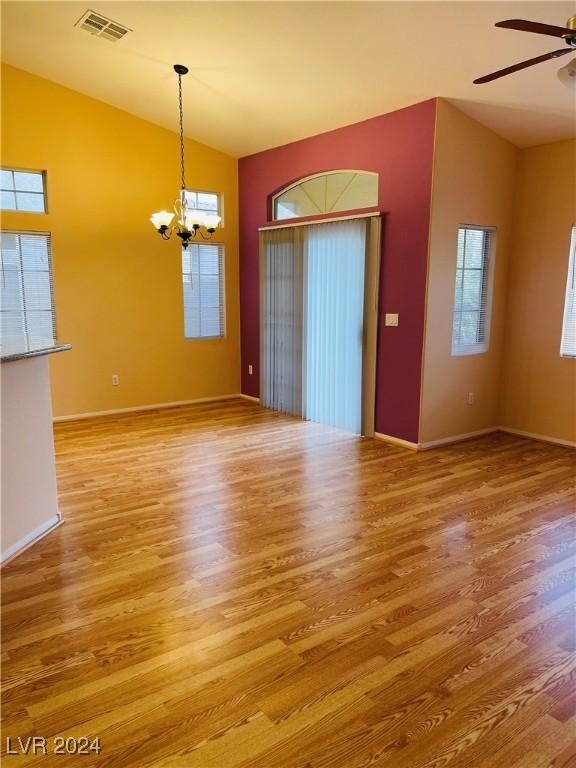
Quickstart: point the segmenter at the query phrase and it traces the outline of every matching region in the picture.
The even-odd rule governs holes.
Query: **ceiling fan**
[[[576,48],[576,16],[572,16],[566,23],[566,27],[562,27],[519,19],[506,20],[496,23],[496,27],[505,28],[557,37],[563,39],[567,47],[527,60],[484,76],[474,80],[474,84],[482,84],[502,77],[517,71],[534,65],[569,53]]]

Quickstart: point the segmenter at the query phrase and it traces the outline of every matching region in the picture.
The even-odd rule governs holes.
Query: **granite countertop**
[[[71,349],[71,344],[57,344],[52,346],[43,348],[26,350],[19,352],[0,356],[1,362],[4,363],[42,356],[68,350]]]

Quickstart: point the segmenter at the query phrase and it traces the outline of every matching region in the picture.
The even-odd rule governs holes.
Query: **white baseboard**
[[[376,432],[374,438],[413,450],[423,451],[450,444],[461,442],[497,432],[502,432],[534,440],[555,444],[566,447],[572,448],[576,448],[576,442],[544,435],[533,433],[502,426],[497,426],[466,433],[446,437],[435,440],[418,443],[410,442],[402,439]]]
[[[500,427],[492,427],[468,433],[445,437],[437,440],[418,443],[411,442],[406,440],[376,432],[374,434],[375,438],[386,442],[413,450],[419,451],[428,450],[433,448],[477,438],[500,430]]]
[[[555,444],[566,447],[576,448],[576,441],[572,441],[534,433],[532,433],[503,426],[500,426],[498,429],[503,432],[530,439]]]
[[[436,440],[419,443],[419,450],[427,450],[449,444],[461,442],[479,437],[499,431],[500,427],[495,426],[495,427],[486,428],[470,432],[438,439]]]
[[[0,559],[1,564],[4,565],[11,560],[37,542],[49,533],[58,527],[64,522],[60,515],[61,514],[57,514],[48,519],[48,520],[2,552]]]
[[[53,417],[53,422],[61,422],[77,420],[110,415],[171,408],[187,405],[215,402],[241,398],[246,396],[237,393],[232,394],[187,400],[136,406],[131,407],[91,412],[85,412],[76,414]]]
[[[239,396],[240,398],[254,402],[259,404],[260,402],[260,398],[241,393]]]
[[[419,450],[420,448],[419,444],[408,441],[403,439],[377,432],[374,432],[374,438],[395,445],[413,450]]]

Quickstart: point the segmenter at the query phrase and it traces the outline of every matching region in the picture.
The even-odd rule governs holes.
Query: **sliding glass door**
[[[372,217],[261,231],[261,401],[266,407],[330,425],[357,434],[373,434],[376,327],[376,304],[379,257],[379,217]]]
[[[366,243],[366,219],[358,219],[304,227],[305,299],[304,339],[306,352],[304,386],[304,415],[307,419],[331,425],[356,434],[361,434],[362,396],[362,369],[364,290]]]

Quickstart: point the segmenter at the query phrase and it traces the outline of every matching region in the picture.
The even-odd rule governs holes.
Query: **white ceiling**
[[[486,85],[472,85],[473,78],[565,45],[557,38],[494,28],[494,21],[510,18],[524,18],[560,25],[576,10],[573,2],[293,2],[111,2],[92,0],[81,2],[47,2],[2,2],[2,57],[6,62],[94,97],[163,126],[177,130],[176,80],[171,64],[182,63],[191,68],[185,80],[185,134],[207,144],[240,156],[374,116],[436,96],[449,98],[464,111],[521,147],[568,138],[575,135],[575,96],[557,80],[556,71],[573,57],[549,61]],[[116,44],[91,35],[73,25],[88,7],[134,30]]]

